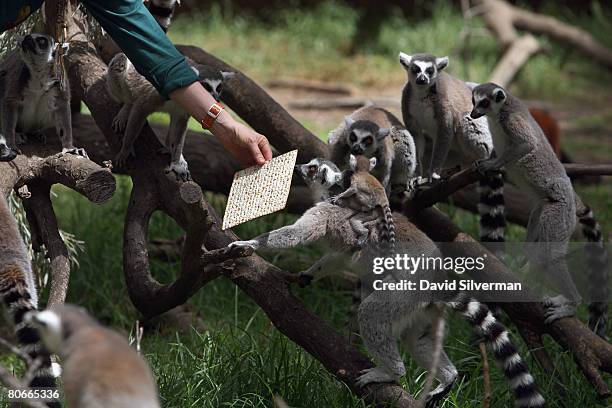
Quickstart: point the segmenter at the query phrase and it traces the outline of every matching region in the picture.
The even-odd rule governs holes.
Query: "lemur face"
[[[235,72],[220,71],[212,67],[199,65],[197,69],[193,67],[194,71],[198,74],[200,82],[202,85],[217,101],[220,100],[223,89],[224,82],[235,76]]]
[[[322,186],[329,189],[334,185],[339,183],[342,178],[342,174],[338,167],[331,161],[321,158],[316,158],[305,164],[295,166],[295,169],[304,180],[309,187],[314,186],[312,185]]]
[[[419,87],[428,87],[434,84],[437,77],[438,73],[447,67],[449,62],[448,57],[442,57],[436,58],[435,56],[428,54],[420,54],[410,55],[400,52],[399,57],[400,62],[407,72],[410,83]]]
[[[43,64],[49,63],[53,58],[56,44],[53,38],[47,35],[43,34],[32,33],[25,36],[23,38],[20,45],[20,53],[23,60],[29,67],[37,66],[42,63]]]
[[[23,318],[27,323],[32,325],[38,332],[47,350],[52,353],[55,353],[59,352],[63,338],[61,320],[57,313],[50,310],[45,310],[40,312],[34,311],[29,313]]]
[[[390,129],[386,128],[381,128],[373,122],[362,120],[355,121],[349,116],[345,117],[346,132],[345,130],[346,143],[351,153],[355,155],[363,155],[370,156],[374,155],[378,148],[381,141],[390,134]]]
[[[487,83],[479,85],[473,89],[472,96],[473,109],[470,115],[471,118],[476,119],[485,115],[497,114],[505,102],[507,97],[503,88],[493,83]]]

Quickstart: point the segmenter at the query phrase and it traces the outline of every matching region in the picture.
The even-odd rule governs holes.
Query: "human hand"
[[[219,139],[220,143],[238,159],[241,164],[248,166],[256,164],[261,165],[272,159],[272,152],[267,138],[244,125],[234,120],[225,110],[216,120],[211,129],[212,133]]]

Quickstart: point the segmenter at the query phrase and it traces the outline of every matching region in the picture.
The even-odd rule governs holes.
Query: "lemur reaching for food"
[[[37,133],[54,127],[62,143],[62,153],[70,153],[87,157],[85,151],[74,147],[70,106],[70,89],[67,75],[58,76],[55,64],[55,55],[61,44],[57,44],[53,38],[44,34],[31,33],[23,37],[17,50],[8,53],[0,62],[0,161],[11,161],[18,155],[16,132],[27,134]]]
[[[148,115],[155,112],[166,112],[170,114],[170,123],[165,140],[160,140],[165,147],[170,150],[171,160],[170,164],[165,170],[166,174],[173,173],[177,180],[187,181],[191,179],[187,163],[182,155],[187,129],[189,115],[186,111],[171,100],[166,101],[144,77],[138,73],[124,53],[118,53],[109,64],[106,84],[109,92],[114,99],[122,104],[121,109],[113,121],[113,130],[119,134],[123,134],[122,147],[116,158],[117,165],[123,166],[130,155],[134,155],[133,145],[146,121]],[[220,98],[225,81],[233,77],[233,72],[220,71],[209,66],[197,64],[189,60],[194,71],[198,73],[200,83],[216,100]]]
[[[485,305],[461,293],[454,293],[443,299],[427,291],[417,293],[398,291],[368,291],[368,295],[359,307],[358,317],[361,336],[368,350],[378,365],[361,373],[357,381],[357,386],[364,386],[370,383],[396,381],[405,373],[404,364],[398,350],[397,339],[401,338],[418,364],[425,369],[431,369],[435,339],[431,329],[436,317],[434,313],[435,303],[440,302],[461,313],[467,320],[486,340],[496,358],[500,363],[517,398],[517,406],[535,408],[544,407],[544,400],[537,390],[534,380],[503,325],[497,321]],[[350,222],[351,217],[355,217],[355,211],[323,201],[308,210],[294,224],[266,233],[248,241],[236,241],[229,246],[248,246],[256,249],[267,248],[288,248],[327,238],[336,251],[354,251],[359,238]],[[418,256],[424,254],[437,255],[439,251],[435,244],[403,215],[395,213],[394,220],[397,249]],[[338,180],[345,178],[330,162],[323,159],[314,159],[307,164],[296,167],[309,186],[317,186],[318,197],[327,197],[321,191],[324,185],[336,189]],[[362,265],[357,270],[362,271],[361,279],[367,282],[372,279],[372,259],[382,253],[377,249],[384,233],[375,222],[367,221],[363,223],[370,231],[367,243],[361,248],[358,263]],[[456,369],[444,351],[441,352],[436,377],[441,383],[427,395],[428,406],[432,406],[449,392],[458,375]],[[416,275],[428,273],[428,279],[434,280],[444,278],[438,271],[417,271]],[[369,168],[369,160],[361,158],[356,168]]]

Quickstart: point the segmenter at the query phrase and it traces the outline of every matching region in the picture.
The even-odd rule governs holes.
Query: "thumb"
[[[254,142],[248,144],[248,148],[256,164],[261,165],[265,164],[267,162],[266,161],[262,153],[258,144]]]

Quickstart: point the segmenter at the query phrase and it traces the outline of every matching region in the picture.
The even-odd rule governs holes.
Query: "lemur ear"
[[[347,128],[350,128],[355,122],[355,120],[350,116],[346,116],[345,119],[345,124]]]
[[[402,65],[406,67],[408,67],[410,64],[413,58],[412,56],[402,52],[400,52],[399,55],[399,60]]]
[[[221,74],[224,81],[233,78],[236,74],[235,72],[227,71],[221,71]]]
[[[444,69],[448,66],[449,62],[449,59],[446,55],[445,57],[442,57],[436,58],[435,63],[438,71],[440,71]]]
[[[503,89],[499,88],[497,88],[494,92],[495,102],[498,103],[499,103],[505,100],[506,99],[506,95]]]
[[[388,136],[390,133],[390,129],[388,128],[379,128],[378,133],[377,131],[376,139],[380,141],[381,140]]]
[[[349,163],[350,167],[353,171],[355,171],[357,166],[357,161],[356,157],[352,154],[351,154],[349,159]]]
[[[376,157],[371,157],[369,161],[370,162],[369,171],[372,171],[375,167],[377,163],[377,161]]]

